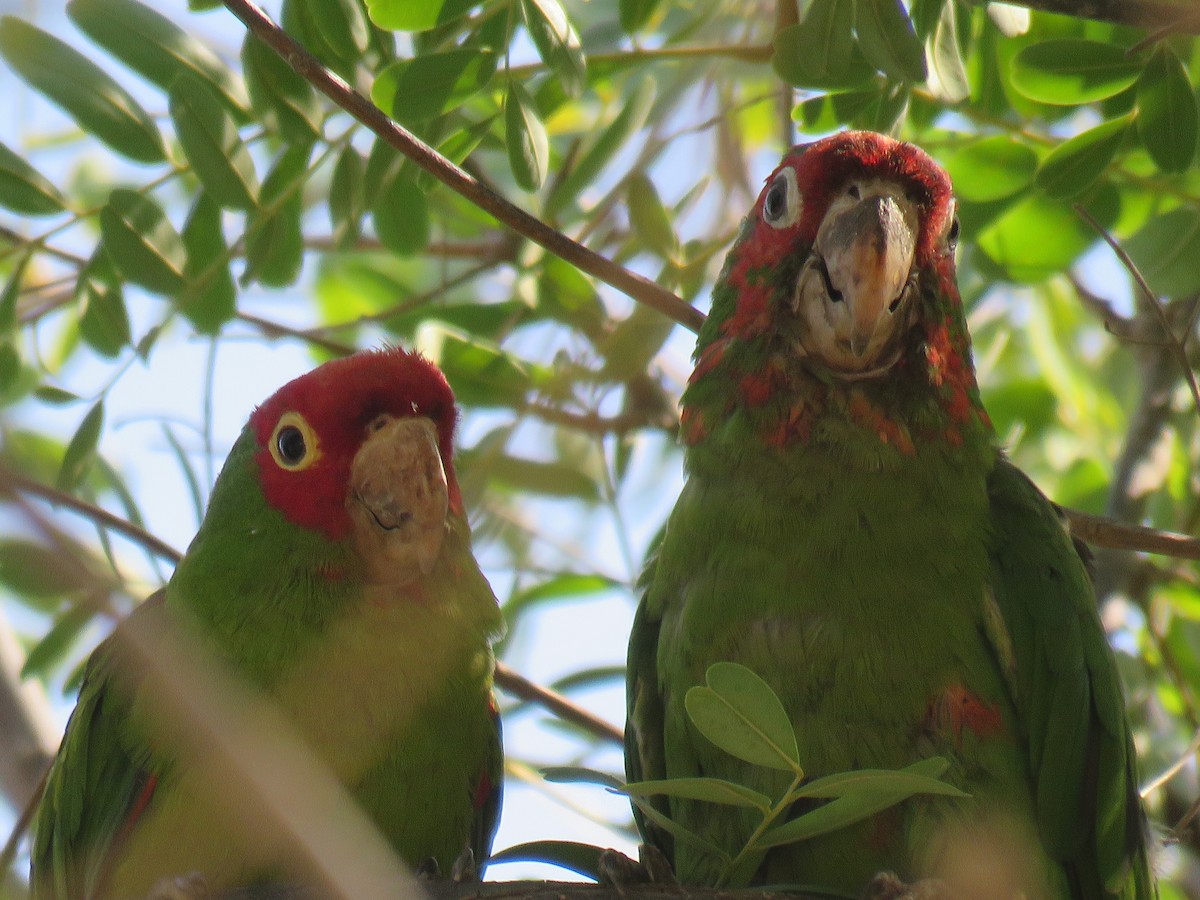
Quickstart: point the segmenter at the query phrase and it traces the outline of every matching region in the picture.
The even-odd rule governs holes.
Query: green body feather
[[[161,598],[148,602],[119,627],[145,629],[156,616],[189,621],[209,651],[278,704],[309,744],[353,794],[403,858],[414,865],[434,858],[445,873],[469,844],[480,861],[486,858],[498,812],[498,794],[479,806],[481,780],[498,790],[502,777],[498,724],[490,704],[492,661],[489,643],[502,626],[495,598],[471,555],[467,524],[461,516],[448,515],[446,537],[436,568],[407,595],[375,596],[346,571],[350,544],[296,527],[266,502],[258,481],[254,435],[248,427],[235,446],[214,488],[206,519]],[[200,871],[212,890],[281,874],[256,857],[205,794],[157,743],[132,666],[123,661],[121,644],[109,638],[91,658],[79,698],[35,825],[32,880],[35,898],[143,895],[156,880]],[[144,811],[137,814],[139,800],[150,778],[158,779]]]

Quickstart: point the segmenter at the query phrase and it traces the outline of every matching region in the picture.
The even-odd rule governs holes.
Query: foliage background
[[[23,805],[58,734],[83,658],[117,619],[168,576],[170,565],[147,538],[100,520],[99,507],[180,549],[194,530],[215,471],[253,404],[317,361],[387,340],[421,348],[444,368],[465,409],[457,460],[480,554],[510,623],[502,660],[619,725],[624,644],[642,555],[670,508],[683,476],[673,436],[692,334],[513,233],[403,157],[310,86],[212,0],[144,7],[134,0],[9,4],[0,27],[6,101],[0,115],[0,473],[0,659],[9,667],[0,710],[0,781],[14,809]],[[1015,6],[947,0],[781,0],[777,3],[542,0],[288,0],[267,10],[326,65],[475,178],[569,236],[701,308],[735,227],[785,146],[847,125],[891,132],[920,144],[951,170],[961,206],[960,275],[986,404],[1012,456],[1052,498],[1071,508],[1188,535],[1200,523],[1194,342],[1200,283],[1200,180],[1196,177],[1198,20],[1190,3],[1103,6],[1125,23],[1084,20],[1069,0]],[[1200,677],[1200,582],[1192,560],[1102,549],[1097,590],[1121,667],[1155,826],[1171,843],[1161,856],[1165,896],[1200,896],[1194,813]],[[632,848],[626,805],[595,790],[546,786],[535,772],[543,764],[587,764],[620,772],[620,755],[610,742],[504,695],[510,787],[498,849],[520,840],[561,837]],[[1124,265],[1097,227],[1129,253]],[[540,870],[495,867],[498,878]],[[21,861],[8,888],[21,895]]]

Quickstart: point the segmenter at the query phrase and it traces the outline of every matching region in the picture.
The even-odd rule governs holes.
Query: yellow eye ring
[[[281,468],[288,471],[301,471],[308,468],[319,460],[321,456],[317,434],[301,414],[290,410],[281,416],[274,429],[268,443],[268,449],[275,463]]]

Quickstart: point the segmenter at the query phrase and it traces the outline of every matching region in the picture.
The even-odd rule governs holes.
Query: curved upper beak
[[[354,525],[355,542],[373,583],[401,584],[430,573],[438,559],[446,531],[446,518],[449,501],[447,481],[439,450],[436,427],[430,419],[421,417],[383,418],[377,420],[352,462],[347,503]]]
[[[907,198],[890,190],[882,189],[856,199],[834,204],[819,228],[814,248],[824,262],[829,300],[846,305],[845,313],[834,326],[839,338],[847,343],[854,356],[861,357],[868,351],[882,325],[898,308],[914,262],[917,222],[917,212]]]

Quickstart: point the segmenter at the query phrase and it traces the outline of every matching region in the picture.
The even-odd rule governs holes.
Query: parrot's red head
[[[730,399],[696,388],[711,372],[715,382],[737,378],[743,406],[764,407],[781,391],[794,391],[796,372],[815,375],[814,396],[829,384],[878,386],[903,374],[933,385],[944,398],[947,415],[962,422],[977,400],[961,301],[956,287],[954,253],[958,230],[952,186],[944,170],[920,148],[872,132],[844,132],[792,149],[770,177],[745,222],[715,290],[712,313],[698,344],[696,369],[684,407],[720,403],[728,413]],[[772,440],[788,443],[801,431],[797,418],[814,414],[812,402],[807,411],[776,410],[792,419]],[[686,436],[693,443],[708,427],[699,421]],[[868,401],[860,390],[854,402],[861,411]],[[886,417],[890,411],[874,410],[871,417]]]
[[[255,458],[265,499],[293,523],[338,541],[351,536],[367,556],[390,556],[392,565],[416,564],[427,573],[440,547],[447,509],[463,512],[451,458],[457,412],[452,391],[438,367],[418,354],[394,347],[362,352],[325,364],[283,386],[251,415],[249,426],[256,438]]]

